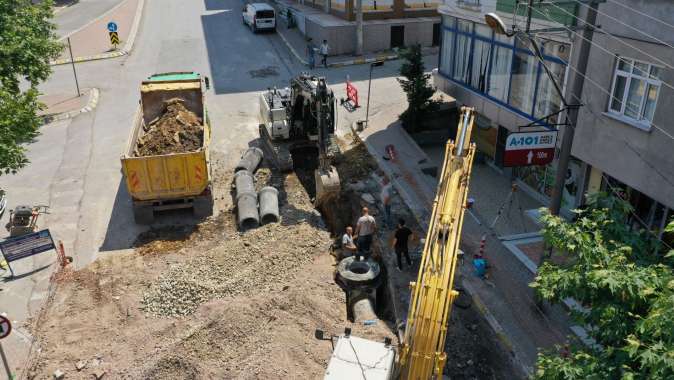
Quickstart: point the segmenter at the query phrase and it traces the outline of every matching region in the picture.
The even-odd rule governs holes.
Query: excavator
[[[317,168],[314,173],[316,188],[315,202],[317,206],[339,194],[340,188],[340,180],[336,168],[331,165],[331,160],[339,151],[334,134],[335,129],[336,101],[332,90],[328,88],[325,78],[302,73],[291,80],[290,87],[279,89],[273,88],[263,92],[260,98],[260,115],[259,134],[267,151],[271,154],[273,163],[282,171],[291,171],[294,166],[291,152],[297,149],[314,148],[317,152]]]
[[[473,108],[462,107],[456,139],[447,141],[445,155],[422,253],[417,280],[410,283],[411,295],[406,324],[396,352],[389,338],[381,343],[353,336],[348,328],[337,338],[324,380],[349,379],[387,380],[391,379],[414,380],[442,379],[445,365],[448,359],[444,349],[452,306],[459,294],[454,288],[459,252],[459,247],[472,164],[475,153],[475,143],[469,143],[476,113]],[[322,338],[322,331],[317,330],[317,338]]]

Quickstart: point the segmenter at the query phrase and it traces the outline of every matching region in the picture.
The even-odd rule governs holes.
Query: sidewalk
[[[45,105],[45,109],[38,113],[44,120],[45,124],[56,121],[74,117],[82,113],[90,112],[97,106],[99,97],[99,90],[95,88],[91,89],[86,88],[81,90],[81,95],[70,94],[60,93],[62,94],[43,95],[39,97],[39,101]]]
[[[125,0],[109,11],[73,33],[61,39],[64,46],[61,56],[50,64],[55,65],[71,63],[67,39],[70,38],[73,60],[79,62],[117,57],[128,54],[132,49],[142,13],[145,0]],[[107,25],[111,20],[117,24],[120,43],[115,50],[111,44]]]
[[[490,225],[511,190],[511,182],[487,165],[474,164],[470,186],[470,197],[475,198],[474,213],[481,222],[481,226],[468,214],[465,219],[461,246],[466,255],[465,263],[460,268],[462,283],[457,285],[472,297],[478,308],[499,338],[504,348],[511,352],[513,360],[523,373],[532,374],[538,350],[551,348],[566,341],[566,337],[572,334],[569,321],[563,309],[559,306],[547,307],[545,311],[538,309],[534,301],[532,289],[528,285],[533,279],[534,275],[501,241],[498,237],[526,232],[535,232],[537,227],[532,220],[519,212],[518,201],[523,210],[541,207],[538,203],[522,192],[517,192],[510,212],[505,212],[492,230],[485,229],[485,225]],[[360,134],[370,152],[377,160],[381,168],[390,176],[395,187],[422,226],[426,227],[435,191],[435,179],[422,173],[419,162],[425,163],[442,159],[439,147],[432,150],[433,160],[411,139],[395,120],[395,116],[383,113],[370,120],[371,126]],[[490,265],[488,280],[478,279],[473,273],[470,258],[479,250],[480,238],[486,234],[486,257]],[[385,146],[393,144],[398,155],[397,164],[384,159]],[[433,162],[440,167],[441,162]]]
[[[288,30],[285,13],[288,8],[292,8],[293,14],[300,17],[319,17],[326,22],[341,25],[351,25],[355,23],[346,21],[325,13],[317,9],[294,3],[289,3],[282,0],[276,0],[272,3],[278,11],[277,20],[277,33],[296,59],[303,64],[308,66],[307,57],[307,45],[306,38],[297,27]],[[340,67],[363,64],[379,61],[398,60],[398,54],[394,51],[381,51],[383,52],[366,53],[362,56],[348,55],[344,55],[328,56],[328,67]],[[429,48],[423,48],[423,55],[438,54],[438,47],[431,47]],[[315,62],[317,68],[320,64],[320,56],[316,55]],[[319,46],[322,41],[313,41],[314,45]]]

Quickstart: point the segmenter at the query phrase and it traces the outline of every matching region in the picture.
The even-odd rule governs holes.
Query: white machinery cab
[[[286,140],[290,138],[290,128],[286,105],[289,100],[290,90],[287,88],[281,90],[273,89],[262,93],[260,99],[260,123],[263,124],[271,138],[275,140]]]

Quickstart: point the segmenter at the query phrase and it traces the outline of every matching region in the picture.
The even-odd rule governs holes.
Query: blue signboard
[[[0,249],[7,263],[38,254],[50,250],[55,249],[55,245],[48,229],[8,239],[4,241],[0,242]]]
[[[116,23],[113,21],[112,21],[107,24],[107,28],[109,32],[116,32],[118,28]]]

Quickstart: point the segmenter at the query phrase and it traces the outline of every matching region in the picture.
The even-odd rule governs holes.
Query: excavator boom
[[[456,141],[449,140],[446,145],[445,156],[437,191],[425,241],[417,281],[411,283],[412,295],[409,307],[407,324],[399,358],[400,375],[402,379],[418,380],[441,379],[447,357],[444,349],[452,305],[458,294],[454,286],[459,246],[472,163],[475,152],[475,145],[469,142],[475,115],[473,108],[462,107]]]

